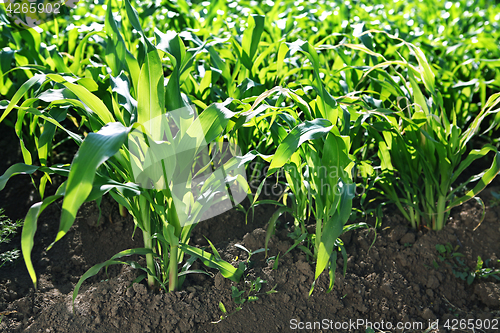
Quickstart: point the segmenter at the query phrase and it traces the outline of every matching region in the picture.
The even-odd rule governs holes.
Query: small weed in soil
[[[4,210],[0,208],[0,245],[9,243],[22,225],[22,220],[12,221],[3,214]],[[13,264],[20,256],[20,250],[15,248],[0,253],[0,267]]]
[[[267,281],[258,277],[254,280],[245,280],[245,287],[240,291],[237,286],[231,286],[231,297],[233,301],[237,306],[233,312],[229,313],[226,309],[224,304],[220,300],[219,304],[219,308],[224,313],[220,317],[220,321],[211,322],[215,324],[218,323],[237,312],[243,309],[243,304],[246,302],[250,303],[259,300],[260,295],[277,293],[276,284],[271,290],[264,292],[260,292],[262,288],[263,284],[267,284]],[[246,289],[247,284],[250,288]]]
[[[454,249],[450,242],[445,245],[441,244],[436,244],[436,248],[439,253],[438,261],[443,262],[451,268],[454,275],[462,280],[467,281],[468,285],[472,284],[476,278],[485,278],[492,277],[500,281],[500,270],[491,267],[491,258],[484,261],[479,255],[474,269],[467,266],[463,258],[465,256],[458,252],[459,244]],[[436,269],[440,268],[438,262],[434,261],[433,264]],[[500,260],[498,260],[499,264]]]

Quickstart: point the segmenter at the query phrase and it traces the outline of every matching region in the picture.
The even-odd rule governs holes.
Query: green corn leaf
[[[204,237],[207,241],[208,242],[210,247],[212,250],[214,255],[217,260],[221,260],[221,257],[217,250],[213,244],[208,238],[204,236]],[[238,245],[240,244],[235,244]]]
[[[54,62],[56,69],[59,73],[70,73],[71,71],[66,65],[63,58],[61,54],[57,49],[58,48],[52,48],[49,52],[51,60],[52,61]]]
[[[226,60],[220,57],[219,53],[217,52],[213,46],[209,46],[208,49],[210,55],[210,59],[212,64],[217,70],[213,70],[212,74],[214,82],[218,79],[221,74],[230,90],[236,88],[236,86],[232,84],[233,78],[232,80],[231,70],[230,66]],[[231,96],[230,92],[229,90],[227,95]]]
[[[337,266],[337,256],[338,256],[336,251],[334,251],[330,259],[329,276],[329,286],[327,290],[328,293],[331,292],[334,286],[335,278],[335,274]],[[344,261],[344,267],[346,267],[346,265],[347,261]]]
[[[128,113],[128,115],[123,117],[127,120],[125,122],[130,125],[130,120],[134,112],[137,107],[137,101],[131,96],[130,91],[130,85],[128,79],[124,73],[122,73],[116,77],[110,76],[110,80],[112,91],[118,95],[117,101]]]
[[[96,35],[104,35],[100,32],[95,31],[89,33],[80,41],[79,42],[77,47],[74,53],[73,63],[69,68],[72,73],[77,74],[78,74],[78,70],[81,65],[82,65],[82,61],[83,55],[89,39],[93,36]]]
[[[152,136],[154,140],[159,140],[159,117],[165,112],[164,81],[162,65],[161,60],[155,47],[149,44],[146,57],[139,76],[137,103],[138,122],[143,125],[148,124],[147,132]]]
[[[345,233],[349,231],[358,229],[363,228],[369,229],[370,227],[371,226],[366,223],[362,222],[358,222],[360,223],[355,223],[347,225],[345,225],[343,229],[343,233]]]
[[[194,256],[201,260],[206,266],[219,270],[224,277],[229,279],[235,282],[239,282],[241,276],[244,272],[239,268],[237,269],[227,262],[223,260],[218,260],[214,255],[210,253],[184,243],[180,243],[179,248],[185,253],[189,255]]]
[[[126,47],[125,42],[116,24],[112,11],[113,0],[109,0],[107,6],[106,18],[105,22],[106,32],[109,38],[107,47],[107,51],[112,52],[114,58],[113,60],[114,66],[110,66],[113,72],[114,76],[118,76],[123,69],[126,69],[131,78],[133,87],[135,87],[137,94],[137,86],[139,78],[140,68],[139,64],[135,58]]]
[[[172,56],[176,59],[173,62],[178,72],[179,77],[184,79],[193,62],[196,55],[204,49],[200,47],[194,50],[186,51],[183,40],[180,38],[180,34],[178,34],[174,31],[169,31],[165,34],[161,32],[155,28],[155,32],[156,40],[158,41],[157,48],[167,53],[167,56]]]
[[[135,29],[139,32],[144,36],[144,35],[141,24],[139,20],[138,14],[135,8],[132,7],[130,2],[129,0],[125,0],[125,6],[127,14],[127,16],[134,29]]]
[[[265,251],[265,256],[267,257],[268,244],[270,239],[274,232],[277,220],[282,214],[287,212],[292,214],[293,212],[290,208],[286,207],[280,207],[277,211],[273,213],[273,214],[269,220],[268,224],[269,224],[266,234],[265,241],[265,247],[264,245]]]
[[[102,263],[97,264],[88,269],[79,280],[75,287],[72,298],[72,303],[74,308],[74,302],[78,294],[80,288],[84,281],[89,278],[99,273],[102,268],[115,264],[129,264],[135,268],[142,268],[139,264],[130,262],[124,262],[116,260],[120,258],[132,255],[156,255],[151,249],[143,248],[137,248],[135,249],[130,249],[122,251],[116,254],[110,259]]]
[[[25,163],[20,163],[12,165],[8,168],[2,176],[0,176],[0,191],[4,188],[7,182],[10,178],[11,177],[20,174],[31,174],[38,170],[39,168],[38,166],[23,164]]]
[[[348,221],[352,210],[352,199],[354,198],[355,190],[355,184],[350,184],[339,181],[340,189],[341,193],[339,203],[339,208],[325,224],[321,233],[317,233],[315,237],[320,237],[320,240],[317,252],[317,259],[315,275],[315,279],[317,279],[327,266],[331,259],[332,254],[334,251],[334,245],[337,241],[338,237],[343,233],[345,223]]]
[[[434,93],[435,87],[435,76],[423,52],[420,48],[410,44],[412,50],[413,50],[419,64],[420,70],[421,78],[426,88],[430,93]]]
[[[300,237],[296,239],[293,245],[286,251],[284,255],[285,255],[291,251],[306,239],[308,235],[309,234],[305,233],[300,236]]]
[[[350,162],[347,152],[346,146],[344,141],[341,137],[329,132],[324,140],[323,155],[321,161],[321,165],[333,170],[334,172],[342,178],[345,179],[346,177],[345,169]],[[333,179],[333,177],[326,177],[331,185],[336,185],[338,179]]]
[[[325,119],[318,118],[311,121],[306,121],[296,126],[286,137],[280,144],[271,162],[267,175],[269,176],[276,172],[280,168],[290,159],[295,152],[305,141],[317,139],[326,135],[332,127],[331,122]]]
[[[7,86],[10,81],[11,81],[8,77],[4,77],[4,74],[11,69],[11,66],[15,51],[13,50],[8,50],[4,49],[0,54],[0,94],[4,96],[7,92]]]
[[[460,140],[460,145],[465,146],[474,135],[476,135],[479,130],[481,123],[487,115],[497,113],[497,116],[500,108],[492,109],[497,106],[500,102],[500,93],[496,93],[489,97],[486,103],[483,107],[482,110],[476,117],[463,134]],[[498,120],[495,118],[495,122]]]
[[[339,214],[334,214],[325,224],[322,231],[321,240],[319,244],[319,248],[317,250],[317,259],[315,273],[315,280],[317,280],[319,276],[324,270],[327,266],[330,260],[333,250],[335,242],[342,233],[343,229],[343,224],[340,218]]]
[[[489,144],[486,144],[482,149],[478,150],[477,149],[470,151],[470,152],[466,158],[462,161],[458,167],[453,173],[453,175],[451,179],[451,183],[455,182],[460,175],[461,175],[464,170],[468,168],[470,164],[476,160],[485,156],[490,152],[493,151],[497,154],[497,149],[493,146]]]
[[[10,102],[0,118],[0,123],[3,121],[16,105],[31,87],[33,87],[36,83],[45,81],[46,76],[44,75],[36,74],[38,75],[35,75],[24,83],[23,84],[17,91]]]
[[[32,157],[31,153],[26,146],[25,135],[22,129],[23,127],[24,118],[26,114],[26,112],[24,109],[20,109],[18,112],[17,120],[15,124],[15,131],[17,136],[18,136],[22,154],[25,163],[31,165],[32,163]],[[37,124],[34,120],[30,124],[30,134],[33,133],[33,126]],[[25,101],[22,105],[23,106],[29,101]]]
[[[180,277],[183,276],[190,274],[204,274],[210,276],[211,276],[211,274],[205,271],[201,270],[184,270],[186,271],[179,272],[178,276]],[[181,282],[180,284],[182,284]]]
[[[201,126],[205,135],[206,142],[213,142],[213,140],[223,133],[226,128],[229,119],[236,115],[226,107],[232,100],[229,99],[222,103],[216,103],[212,104],[200,114],[198,119]]]
[[[60,175],[67,176],[69,172],[66,168],[60,167],[55,166],[51,167],[29,165],[22,163],[17,163],[8,168],[2,176],[0,176],[0,191],[4,188],[8,180],[13,176],[20,174],[32,174],[36,171],[39,170],[46,173],[56,173]]]
[[[248,26],[245,30],[243,34],[242,43],[243,52],[242,57],[242,62],[247,69],[252,70],[253,61],[260,41],[262,33],[264,29],[265,20],[265,16],[253,14],[248,16]]]
[[[339,247],[342,255],[343,261],[345,263],[343,266],[343,276],[345,277],[347,269],[347,264],[348,260],[347,253],[345,247],[342,242],[340,242]],[[376,234],[373,241],[373,242],[369,249],[371,248],[376,239]],[[365,226],[368,228],[369,228],[369,226]]]
[[[174,65],[174,70],[168,80],[168,82],[165,88],[165,103],[168,111],[172,111],[183,107],[184,103],[181,94],[181,76],[184,71],[189,68],[194,56],[187,56],[184,44],[178,34],[173,31],[169,31],[166,35],[155,28],[155,35],[158,42],[157,48],[165,53]]]
[[[52,203],[62,197],[62,194],[55,193],[57,194],[46,198],[41,202],[35,204],[29,209],[24,221],[21,236],[21,248],[24,260],[29,274],[32,281],[36,290],[37,287],[37,279],[36,275],[31,258],[31,253],[33,248],[34,242],[34,238],[37,228],[37,224],[38,218],[45,208]],[[60,189],[64,187],[61,185]]]
[[[355,196],[356,184],[349,181],[350,180],[344,181],[339,181],[339,185],[342,184],[342,187],[340,187],[341,195],[339,210],[339,218],[342,223],[342,228],[348,220],[351,214],[352,208],[352,200]]]
[[[58,122],[61,121],[65,119],[65,112],[60,114],[64,116],[64,118],[60,119],[56,117],[58,119],[53,119],[53,118],[46,115],[48,113],[42,113],[38,110],[34,108],[30,107],[31,108],[26,109],[26,112],[31,114],[36,115],[48,122],[54,125],[58,128],[67,133],[69,137],[71,137],[79,146],[83,140],[80,137],[80,136],[67,129]],[[84,108],[83,104],[81,104],[81,102],[74,100],[75,104],[79,106],[80,107]],[[56,101],[52,101],[51,105],[57,105]],[[69,101],[65,99],[64,101]]]
[[[279,265],[279,261],[280,253],[277,253],[279,254],[275,257],[272,269],[275,270],[277,270]]]
[[[101,128],[99,132],[95,133],[91,133],[86,137],[73,160],[68,178],[65,197],[63,203],[59,231],[54,242],[49,247],[49,249],[59,240],[64,236],[72,225],[76,217],[76,213],[91,192],[93,183],[97,168],[104,162],[116,153],[124,143],[130,130],[119,123],[111,123]]]
[[[165,52],[174,57],[175,61],[173,61],[175,67],[180,67],[186,55],[186,50],[181,38],[175,31],[168,31],[167,33],[163,33],[156,28],[154,32],[157,40],[158,41],[157,48]]]
[[[490,168],[486,170],[476,186],[472,190],[468,191],[465,195],[454,200],[447,206],[447,211],[454,207],[458,206],[474,197],[486,187],[496,176],[500,171],[500,152],[496,151],[495,157],[493,162]]]
[[[387,61],[382,54],[375,52],[367,47],[367,46],[360,44],[356,44],[344,43],[337,46],[323,45],[317,48],[321,49],[325,49],[338,48],[339,46],[348,48],[364,52],[374,57],[380,57],[385,61]],[[366,36],[368,35],[363,35]]]
[[[108,177],[97,174],[94,180],[92,189],[87,198],[86,201],[92,201],[102,197],[105,194],[112,190],[118,191],[118,192],[123,194],[125,198],[130,198],[141,195],[141,188],[137,184],[129,182],[124,184],[116,181]]]
[[[497,92],[489,97],[486,103],[483,108],[485,110],[489,110],[487,111],[491,112],[491,109],[500,103],[500,92]]]
[[[39,139],[37,144],[37,148],[39,159],[41,164],[45,166],[47,162],[49,151],[49,147],[54,137],[56,126],[52,123],[48,121],[45,121],[43,127],[43,131]]]
[[[416,104],[421,107],[421,108],[424,112],[426,116],[429,116],[429,111],[425,98],[422,93],[410,69],[408,72],[409,78],[413,93],[414,99]]]
[[[65,78],[60,75],[56,74],[48,74],[47,77],[54,81],[62,84],[68,88],[72,92],[87,106],[94,112],[99,116],[98,120],[104,124],[114,122],[114,118],[104,103],[99,98],[84,87],[67,81]]]
[[[47,64],[40,51],[42,41],[41,34],[37,30],[33,29],[27,29],[18,31],[11,30],[12,37],[16,40],[16,44],[17,44],[19,48],[28,49],[30,53],[28,60],[31,63],[42,64],[46,66]]]

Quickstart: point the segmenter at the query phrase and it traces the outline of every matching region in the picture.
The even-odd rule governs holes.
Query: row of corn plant
[[[29,149],[23,149],[25,163],[12,166],[1,178],[0,189],[10,177],[19,173],[31,174],[38,170],[50,181],[50,174],[56,173],[68,178],[53,195],[44,198],[44,186],[40,186],[41,202],[34,205],[28,213],[23,227],[22,242],[23,255],[31,277],[36,286],[36,276],[30,255],[38,217],[47,206],[56,200],[63,198],[62,211],[59,231],[54,242],[49,249],[66,234],[74,221],[79,207],[86,201],[97,200],[107,192],[134,216],[134,223],[142,230],[145,248],[122,251],[109,260],[89,269],[75,287],[74,298],[84,280],[98,273],[101,268],[113,264],[128,264],[143,270],[150,286],[158,285],[171,291],[178,289],[178,278],[190,272],[191,259],[179,270],[178,266],[186,253],[221,271],[224,276],[237,282],[242,272],[242,268],[236,268],[212,255],[188,244],[191,231],[196,222],[228,208],[228,197],[236,205],[248,191],[245,179],[237,171],[247,162],[257,156],[271,161],[271,168],[278,169],[303,142],[328,133],[333,127],[328,119],[315,119],[297,127],[283,144],[280,137],[274,141],[279,146],[273,157],[250,151],[245,156],[235,157],[237,149],[231,142],[231,137],[238,138],[237,132],[247,122],[267,110],[265,108],[249,113],[247,102],[239,105],[244,108],[237,114],[225,108],[231,100],[206,107],[199,117],[187,97],[179,89],[195,56],[205,45],[199,45],[198,49],[186,51],[178,34],[155,31],[156,46],[149,41],[142,29],[136,12],[129,2],[125,0],[124,9],[131,24],[142,37],[140,52],[134,56],[130,51],[112,12],[113,4],[111,0],[107,8],[106,33],[97,33],[106,38],[107,66],[82,69],[76,59],[60,74],[34,67],[35,74],[20,87],[1,116],[2,121],[14,110],[18,112],[16,128],[27,124],[32,129],[29,136],[34,138],[41,166],[34,166]],[[47,158],[56,129],[60,129],[75,141],[79,147],[71,165],[47,166]],[[323,244],[328,243],[327,263],[338,235],[329,238],[330,229],[338,224],[331,215],[339,209],[343,225],[350,210],[349,203],[341,205],[339,200],[334,200],[336,209],[318,219],[325,220],[324,232],[318,232],[315,257],[324,258]],[[250,29],[250,34],[242,42],[242,56],[254,59],[259,36]],[[64,127],[62,121],[69,118],[86,130],[84,138]],[[134,254],[146,255],[146,267],[121,259]],[[173,71],[168,80],[164,80],[162,61],[164,57],[174,65]],[[287,117],[287,113],[280,109],[270,116]],[[218,57],[210,45],[208,49],[212,58]],[[295,148],[284,149],[293,138]],[[319,211],[330,211],[328,205],[323,204]],[[230,131],[229,142],[224,142],[224,134]],[[214,209],[214,204],[224,202],[220,209]],[[326,116],[323,105],[318,113]],[[91,32],[86,39],[98,34]],[[339,187],[336,180],[331,186]],[[22,132],[19,139],[23,147]],[[257,24],[253,30],[260,30]],[[231,195],[224,195],[226,189]],[[328,156],[329,161],[336,156]]]
[[[270,163],[268,177],[283,169],[286,191],[271,222],[268,238],[278,215],[289,211],[295,219],[294,242],[316,263],[315,280],[328,268],[331,290],[335,276],[337,252],[346,255],[339,236],[345,231],[366,224],[348,224],[357,172],[384,198],[394,202],[413,227],[442,228],[451,209],[478,194],[498,174],[498,151],[490,144],[478,150],[470,150],[471,139],[477,134],[484,119],[498,112],[499,95],[491,93],[497,89],[495,51],[485,48],[491,40],[485,32],[467,30],[485,16],[493,23],[494,10],[471,14],[453,27],[477,39],[485,49],[473,60],[468,58],[476,51],[471,44],[444,45],[443,39],[457,33],[432,25],[434,39],[412,33],[410,23],[386,27],[384,33],[369,29],[374,23],[358,24],[356,18],[388,20],[383,9],[393,6],[398,22],[417,21],[419,27],[430,25],[414,14],[422,10],[422,3],[412,1],[407,10],[396,4],[375,5],[321,4],[316,14],[307,4],[291,6],[289,1],[266,4],[244,20],[238,15],[244,3],[169,3],[166,11],[156,4],[107,1],[106,7],[82,4],[74,10],[80,14],[87,8],[101,18],[91,33],[76,27],[67,30],[69,43],[59,34],[57,19],[41,28],[18,32],[1,25],[6,47],[0,52],[2,76],[0,92],[11,100],[3,103],[0,121],[11,122],[19,138],[25,163],[13,166],[0,179],[0,189],[13,174],[43,172],[43,178],[37,184],[42,201],[30,209],[23,230],[23,255],[34,283],[37,279],[30,259],[37,218],[47,205],[64,197],[58,240],[69,230],[82,203],[109,193],[122,207],[130,212],[143,234],[144,248],[124,251],[87,271],[75,288],[75,297],[82,282],[108,264],[125,263],[138,267],[137,263],[121,259],[132,254],[146,255],[145,277],[150,286],[159,285],[167,290],[177,290],[194,257],[222,271],[224,276],[237,281],[242,271],[188,244],[190,233],[196,222],[214,213],[206,210],[213,203],[236,205],[249,190],[241,171],[244,164],[258,157]],[[57,130],[76,143],[79,149],[71,165],[49,166],[52,144]],[[474,161],[490,152],[496,153],[490,169],[457,185],[460,174]],[[53,172],[68,177],[53,196],[45,197],[45,187]],[[447,9],[456,17],[460,6],[471,6],[463,1]],[[306,230],[306,222],[312,217],[316,223],[315,233]],[[473,189],[460,194],[470,181],[480,181]],[[181,32],[160,32],[155,26],[167,26]],[[258,199],[250,194],[252,205],[272,202]],[[446,63],[431,64],[445,53]],[[42,39],[55,47],[37,47]],[[490,33],[497,33],[498,24],[491,23]],[[280,13],[281,5],[289,6],[289,13]],[[11,70],[4,63],[15,63],[18,67]],[[445,74],[436,78],[438,65]],[[321,22],[316,34],[308,33]],[[20,83],[12,80],[18,72]]]

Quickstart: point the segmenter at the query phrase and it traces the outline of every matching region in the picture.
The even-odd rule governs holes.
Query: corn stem
[[[150,209],[149,204],[147,200],[144,196],[139,196],[139,212],[141,217],[141,221],[144,228],[142,228],[144,244],[144,247],[149,249],[153,251],[153,243],[151,235],[151,228]],[[151,273],[148,273],[148,279],[147,277],[149,287],[153,288],[155,285],[155,279],[152,274],[155,274],[156,268],[155,269],[154,259],[152,254],[146,254],[146,261],[147,267]]]
[[[143,231],[144,247],[153,250],[151,235],[149,232]],[[147,267],[154,275],[155,269],[154,260],[152,254],[146,254],[146,261]],[[155,281],[154,276],[148,273],[148,283],[149,287],[153,288],[155,284]]]
[[[178,245],[176,244],[170,246],[170,250],[169,271],[169,292],[176,291],[178,286],[178,264],[177,260],[178,254]]]
[[[126,208],[120,204],[119,205],[119,212],[122,217],[126,217],[128,212]]]
[[[443,195],[439,195],[437,205],[437,214],[435,223],[434,228],[434,230],[441,230],[444,226],[444,222],[446,203],[446,196]]]

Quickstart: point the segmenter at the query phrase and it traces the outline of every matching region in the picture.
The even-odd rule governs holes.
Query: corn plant
[[[262,94],[256,101],[262,101],[276,91],[281,95],[276,102],[278,106],[286,97],[290,97],[312,120],[300,121],[299,112],[292,110],[285,114],[279,114],[274,117],[267,114],[263,116],[269,119],[272,141],[278,146],[270,159],[270,165],[266,176],[269,177],[283,168],[288,190],[283,195],[283,203],[273,202],[281,206],[271,218],[266,239],[266,245],[274,229],[278,217],[285,212],[291,213],[295,220],[295,229],[291,236],[295,238],[294,247],[298,246],[315,261],[315,282],[326,268],[328,269],[330,280],[328,291],[332,291],[337,265],[337,251],[341,252],[346,261],[346,252],[339,237],[344,232],[354,228],[367,227],[364,223],[346,225],[351,213],[355,187],[352,181],[351,171],[353,164],[349,158],[350,140],[348,135],[341,136],[337,126],[331,124],[341,117],[336,116],[339,110],[332,108],[334,101],[325,89],[318,75],[314,83],[319,93],[316,99],[307,102],[294,91],[279,87]],[[316,233],[308,233],[305,223],[313,215],[316,225]],[[253,205],[271,202],[273,200],[257,200],[265,180],[263,180],[253,200]],[[314,61],[312,46],[304,43],[304,48]],[[323,118],[312,118],[314,113],[329,117],[333,121]],[[315,289],[313,283],[310,293]],[[347,270],[344,265],[344,275]],[[277,121],[282,117],[283,122]]]
[[[295,230],[298,237],[300,229],[301,236],[297,239],[306,239],[306,245],[299,247],[316,262],[315,269],[315,282],[326,268],[330,278],[328,291],[332,290],[334,284],[337,265],[337,252],[341,253],[346,264],[347,255],[340,236],[346,231],[367,226],[363,223],[347,224],[352,211],[352,201],[355,195],[355,185],[352,180],[351,170],[353,165],[348,156],[349,137],[341,136],[333,130],[323,138],[313,141],[299,151],[299,157],[296,161],[292,161],[285,166],[285,173],[288,185],[291,193],[284,196],[284,203],[289,198],[294,212],[297,208],[301,209],[296,214],[299,219]],[[310,234],[304,226],[303,217],[312,214],[315,222],[315,232]],[[346,273],[347,267],[344,263],[343,272]],[[313,293],[314,283],[309,292]],[[300,165],[295,164],[298,161]]]
[[[280,43],[277,61],[277,70],[285,75],[300,73],[299,82],[304,85],[298,89],[276,87],[260,95],[255,101],[254,105],[265,100],[275,105],[263,105],[258,108],[268,108],[276,111],[261,115],[268,121],[254,125],[261,131],[271,133],[267,139],[259,142],[256,148],[277,149],[270,160],[268,177],[278,172],[278,178],[286,187],[282,203],[274,202],[281,206],[271,218],[266,240],[270,238],[278,217],[285,212],[293,214],[295,231],[290,235],[295,239],[294,247],[299,246],[315,263],[315,281],[319,278],[320,274],[328,268],[330,279],[329,292],[333,287],[337,262],[337,252],[341,252],[346,262],[346,252],[339,236],[346,231],[355,228],[368,227],[363,223],[345,225],[350,218],[355,188],[352,178],[354,163],[351,159],[351,140],[349,136],[351,128],[351,116],[355,120],[353,134],[357,145],[361,145],[361,139],[356,135],[366,117],[360,117],[359,108],[351,103],[357,99],[347,96],[333,97],[329,91],[332,86],[339,93],[343,89],[321,79],[320,60],[337,48],[327,46],[315,47],[308,42],[299,40],[293,43]],[[311,65],[298,71],[293,68],[286,68],[285,62],[298,54],[305,54],[305,63]],[[262,182],[254,198],[253,205],[272,202],[268,200],[257,200],[264,182]],[[306,222],[313,217],[316,224],[316,232],[308,232]],[[369,49],[361,45],[348,45],[349,48],[372,53]],[[338,67],[335,72],[341,72],[349,69]],[[287,113],[276,112],[284,108],[289,109]],[[281,168],[285,179],[279,178]],[[306,89],[315,94],[303,93]],[[313,293],[314,283],[309,292]]]

